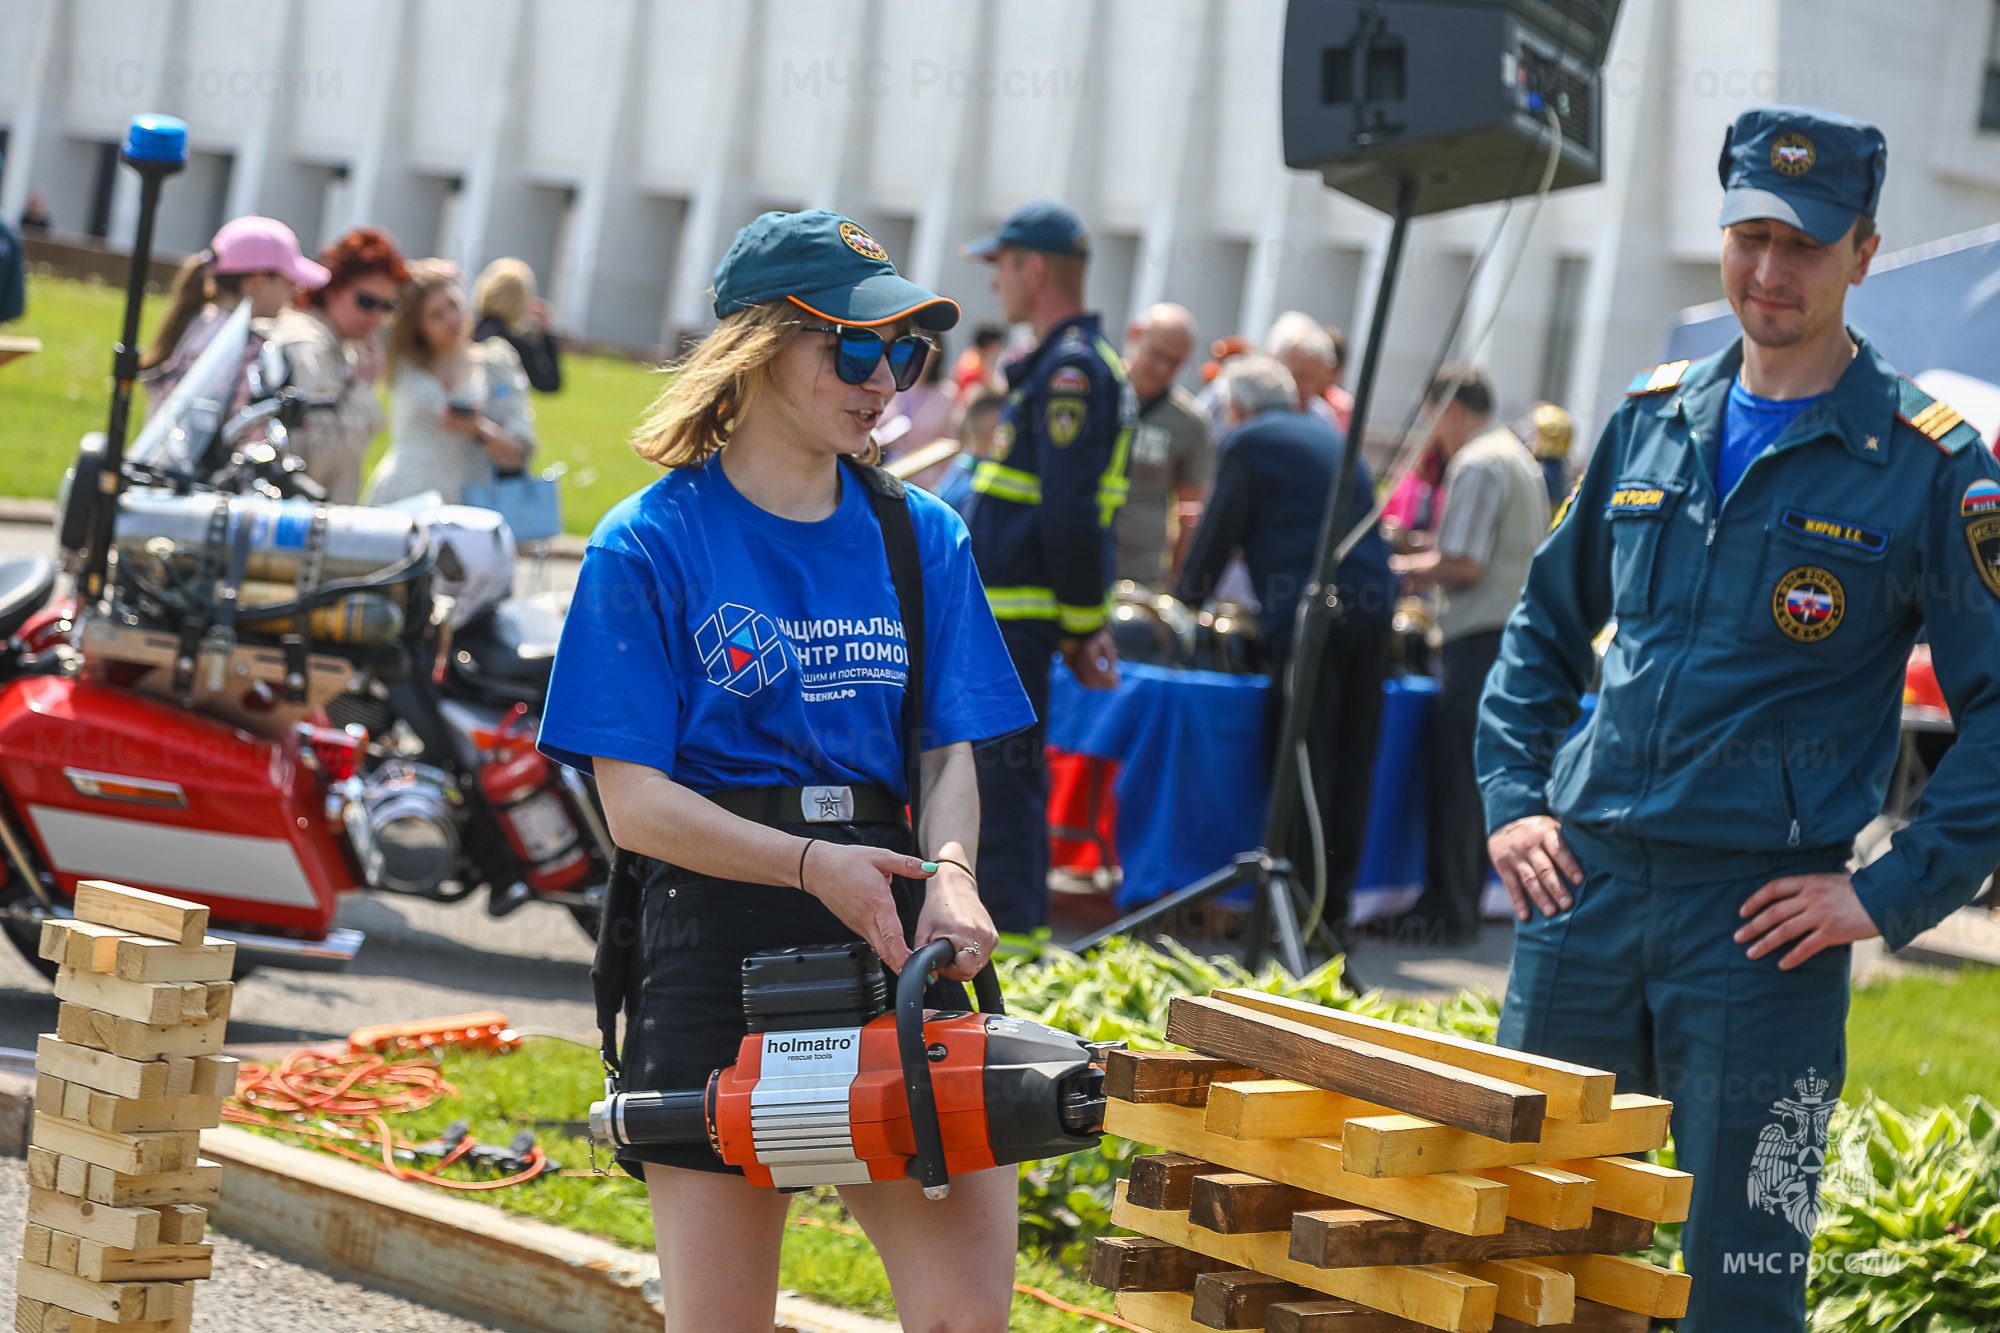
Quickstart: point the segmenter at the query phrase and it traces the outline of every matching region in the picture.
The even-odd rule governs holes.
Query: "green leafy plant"
[[[2000,1326],[2000,1112],[1976,1094],[1956,1109],[1936,1109],[1905,1117],[1874,1096],[1839,1112],[1831,1129],[1828,1168],[1823,1178],[1821,1220],[1814,1239],[1810,1307],[1814,1333],[1905,1330],[1909,1333],[1982,1333]]]

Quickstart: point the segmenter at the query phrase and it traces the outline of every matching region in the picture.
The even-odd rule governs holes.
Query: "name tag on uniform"
[[[1638,484],[1634,485],[1621,485],[1614,490],[1606,503],[1605,511],[1606,517],[1633,516],[1655,514],[1666,508],[1671,494],[1664,486]]]
[[[1788,507],[1781,513],[1780,526],[1798,535],[1815,538],[1877,555],[1886,549],[1888,535],[1885,531],[1868,526],[1810,514]]]

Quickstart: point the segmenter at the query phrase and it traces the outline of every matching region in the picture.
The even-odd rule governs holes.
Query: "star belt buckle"
[[[845,823],[854,821],[855,802],[851,786],[806,786],[801,789],[801,802],[805,822]]]

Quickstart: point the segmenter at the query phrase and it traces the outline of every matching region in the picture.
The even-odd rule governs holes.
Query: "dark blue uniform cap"
[[[1041,200],[1023,206],[1007,216],[995,231],[964,246],[964,253],[971,257],[988,258],[1006,247],[1066,256],[1087,257],[1089,253],[1088,235],[1078,215],[1064,204],[1054,200]]]
[[[1848,232],[1859,213],[1875,214],[1886,169],[1887,146],[1882,132],[1871,124],[1835,113],[1805,107],[1771,106],[1744,111],[1726,134],[1718,169],[1725,192],[1719,220],[1722,226],[1755,219],[1776,219],[1800,228],[1823,244],[1833,244]]]
[[[746,307],[787,299],[834,323],[853,326],[882,325],[910,315],[920,327],[937,331],[952,328],[961,315],[957,304],[899,276],[882,246],[855,222],[827,209],[792,213],[766,212],[741,230],[714,272],[715,312],[719,318]]]

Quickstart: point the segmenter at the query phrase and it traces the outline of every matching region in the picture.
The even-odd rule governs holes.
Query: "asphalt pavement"
[[[343,973],[315,973],[262,969],[238,984],[229,1029],[231,1044],[300,1043],[340,1038],[365,1025],[498,1009],[516,1026],[535,1026],[591,1038],[596,1028],[589,981],[591,942],[563,908],[532,902],[500,921],[486,914],[483,894],[454,905],[368,891],[344,898],[336,923],[363,931],[369,937],[352,965]],[[0,943],[0,1046],[33,1050],[37,1033],[54,1031],[57,1003],[46,981],[10,947]]]
[[[420,1330],[424,1333],[495,1333],[494,1329],[359,1284],[340,1280],[268,1253],[235,1238],[211,1231],[203,1242],[214,1246],[214,1278],[196,1283],[192,1326],[195,1333],[295,1333],[301,1329],[330,1330],[346,1333],[380,1330]],[[0,1158],[0,1237],[19,1237],[25,1224],[27,1188],[25,1161]],[[15,1290],[14,1265],[0,1263],[0,1313],[11,1318]]]

